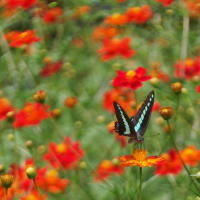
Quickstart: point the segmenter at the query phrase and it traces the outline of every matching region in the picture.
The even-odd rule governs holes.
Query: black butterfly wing
[[[131,130],[132,126],[132,124],[128,116],[122,108],[117,102],[113,102],[113,104],[115,111],[117,119],[117,122],[115,122],[115,128],[116,132],[117,132],[121,135],[128,136],[132,136],[134,135]]]
[[[139,140],[141,140],[145,132],[149,122],[152,111],[153,106],[154,102],[154,95],[155,97],[154,91],[151,91],[148,95],[146,99],[139,110],[134,117],[131,117],[130,119],[134,127],[134,131],[136,132],[137,138]]]

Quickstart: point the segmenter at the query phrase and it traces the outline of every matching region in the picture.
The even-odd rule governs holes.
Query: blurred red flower
[[[67,179],[63,179],[59,178],[58,172],[54,169],[51,169],[43,168],[38,170],[37,171],[37,176],[36,181],[39,188],[46,191],[47,192],[53,193],[55,194],[60,193],[65,191],[67,186],[68,186],[69,182],[69,180]]]
[[[127,17],[125,17],[127,16],[122,14],[116,13],[115,13],[112,15],[107,17],[104,21],[104,23],[111,25],[123,25],[127,23],[128,21]]]
[[[147,75],[146,74],[146,69],[143,67],[139,67],[135,70],[131,70],[127,72],[121,71],[123,70],[118,70],[117,73],[117,77],[114,78],[113,82],[113,86],[116,87],[122,87],[133,88],[131,89],[135,90],[142,86],[142,82],[149,80],[151,77]]]
[[[56,8],[48,9],[50,10],[46,11],[43,17],[43,21],[46,23],[52,23],[58,20],[58,19],[63,13],[63,12],[62,8],[58,7],[54,7]]]
[[[200,85],[199,85],[196,87],[196,90],[199,94],[200,92]]]
[[[25,10],[26,10],[34,6],[38,1],[39,0],[5,0],[4,3],[5,7],[8,7],[8,9],[12,9],[21,8]]]
[[[116,0],[116,2],[121,3],[123,3],[127,1],[128,0]]]
[[[181,158],[182,158],[185,163],[193,167],[197,166],[197,165],[200,160],[200,150],[196,149],[196,147],[191,145],[186,148],[180,151]]]
[[[115,28],[117,27],[107,26],[99,26],[95,28],[92,34],[92,39],[95,41],[101,41],[106,39],[110,39],[119,34],[120,33],[119,29]]]
[[[107,160],[103,160],[99,165],[96,170],[94,174],[94,177],[97,182],[99,181],[103,181],[107,179],[109,176],[116,175],[121,175],[123,172],[123,167],[120,167],[119,164],[116,163],[116,165],[114,162]]]
[[[12,31],[5,34],[5,38],[9,41],[9,45],[12,47],[16,47],[17,48],[23,45],[29,45],[33,43],[33,42],[37,42],[41,39],[35,35],[36,30],[28,30],[23,32],[17,31]]]
[[[158,102],[154,102],[153,109],[152,110],[153,112],[158,111],[159,111],[160,105],[160,103]]]
[[[47,200],[47,196],[46,195],[42,195],[42,198],[39,192],[34,190],[35,191],[31,191],[31,192],[27,194],[22,196],[20,199],[21,200]]]
[[[52,167],[56,168],[71,169],[75,167],[80,159],[84,156],[84,152],[80,147],[80,142],[78,141],[77,140],[74,144],[69,137],[68,138],[67,136],[61,144],[57,144],[53,142],[50,142],[49,144],[48,151],[44,156],[44,160],[48,161]]]
[[[187,58],[186,60],[182,61],[178,61],[175,65],[175,75],[177,78],[181,78],[182,76],[182,78],[191,79],[195,76],[199,75],[200,73],[200,57],[196,57],[195,59],[191,58]]]
[[[0,121],[5,119],[7,117],[7,113],[11,111],[15,111],[15,108],[11,105],[10,101],[6,98],[0,98]]]
[[[124,167],[134,166],[143,167],[150,167],[154,165],[155,165],[162,160],[162,158],[155,156],[153,156],[147,157],[147,151],[143,149],[135,149],[131,155],[125,155],[121,157],[120,158],[120,165]]]
[[[62,68],[63,61],[62,63],[62,61],[58,61],[54,63],[49,62],[51,63],[46,64],[42,70],[41,69],[40,75],[43,77],[48,77],[54,74],[59,72]]]
[[[193,17],[199,17],[200,15],[199,5],[200,1],[198,0],[184,0],[184,2],[189,11],[190,15]]]
[[[79,7],[75,10],[74,17],[76,19],[80,18],[81,16],[88,13],[89,11],[90,13],[91,7],[89,5],[86,5]]]
[[[105,39],[102,44],[102,46],[98,51],[98,52],[101,56],[101,58],[103,61],[107,61],[111,59],[112,59],[117,56],[122,56],[124,58],[128,58],[132,57],[135,53],[135,50],[132,50],[130,46],[131,38],[127,37],[122,39],[115,38],[109,39]]]
[[[173,2],[175,0],[155,0],[158,2],[162,3],[164,7],[170,6]]]
[[[27,102],[24,108],[23,108],[15,114],[15,118],[13,124],[14,127],[17,128],[23,127],[26,126],[38,125],[41,121],[49,117],[49,115],[47,111],[48,106],[46,105],[41,104],[37,102],[33,103],[28,102],[28,104]]]
[[[113,105],[113,101],[115,101],[121,105],[126,111],[129,115],[134,115],[135,113],[135,109],[134,111],[133,107],[136,103],[134,92],[134,91],[128,88],[123,88],[119,87],[121,88],[115,88],[108,91],[104,94],[103,103],[103,107],[107,110],[113,113],[115,112]]]
[[[164,159],[155,165],[156,168],[155,173],[157,175],[163,176],[164,175],[172,174],[176,175],[181,172],[182,168],[182,164],[177,153],[175,149],[171,149],[168,153],[165,153],[160,156]]]
[[[129,23],[143,24],[149,20],[153,15],[152,11],[149,5],[145,5],[140,7],[136,7],[128,8],[128,9],[125,15],[126,15]]]

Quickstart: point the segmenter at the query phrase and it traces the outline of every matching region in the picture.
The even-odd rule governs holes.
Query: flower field
[[[200,0],[82,0],[71,1],[35,0],[0,0],[0,200],[151,200],[200,200],[200,60]]]

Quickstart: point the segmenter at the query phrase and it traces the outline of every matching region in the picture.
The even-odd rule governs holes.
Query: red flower
[[[42,195],[42,198],[39,192],[37,191],[31,191],[31,192],[27,194],[22,196],[20,199],[21,200],[47,200],[47,199],[46,195]]]
[[[152,16],[153,15],[151,9],[149,5],[145,5],[141,7],[136,7],[128,8],[127,12],[126,13],[126,17],[127,15],[128,22],[133,23],[139,24],[143,24],[149,20]]]
[[[56,8],[53,8],[49,10],[44,14],[43,19],[45,23],[52,23],[56,21],[57,21],[60,16],[61,15],[63,14],[63,10],[59,7],[54,7]]]
[[[4,98],[0,98],[0,121],[6,118],[7,117],[7,113],[11,111],[15,111],[14,107],[12,106],[8,99]]]
[[[163,176],[164,175],[172,174],[177,175],[182,169],[182,164],[177,153],[175,149],[171,149],[168,153],[163,154],[160,156],[164,159],[162,161],[157,164],[156,165],[156,169],[155,174]]]
[[[132,50],[130,46],[131,39],[128,37],[125,38],[121,40],[116,38],[110,39],[105,39],[103,42],[103,46],[98,51],[98,52],[101,56],[101,58],[103,61],[107,61],[117,56],[122,56],[124,58],[128,58],[132,57],[135,53],[135,50]]]
[[[155,0],[158,2],[162,3],[164,7],[170,6],[173,2],[175,0]]]
[[[196,149],[196,147],[191,145],[192,146],[189,146],[186,148],[180,151],[181,158],[182,158],[185,163],[189,165],[194,167],[197,166],[197,165],[200,160],[200,150]]]
[[[190,15],[193,17],[199,17],[200,15],[199,4],[199,0],[184,0],[184,2],[189,11]]]
[[[48,118],[47,105],[45,106],[37,102],[33,103],[27,103],[24,108],[23,107],[20,111],[16,113],[14,123],[13,121],[13,125],[15,128],[19,128],[24,126],[28,126],[37,125],[43,120],[47,118]]]
[[[81,142],[77,141],[74,143],[72,143],[71,139],[68,137],[67,136],[61,144],[57,144],[53,142],[50,143],[48,148],[48,152],[44,155],[44,160],[48,161],[53,167],[58,168],[70,169],[74,168],[79,160],[84,156],[84,152],[80,147],[80,143]]]
[[[16,47],[17,48],[23,45],[29,45],[33,43],[33,42],[37,42],[41,39],[39,38],[35,35],[35,30],[28,30],[24,32],[14,31],[8,32],[5,36],[8,41],[10,42],[10,46],[12,47]]]
[[[5,3],[4,3],[7,8],[8,6],[8,9],[12,9],[21,8],[25,10],[26,10],[32,7],[36,4],[38,0],[5,0]]]
[[[60,61],[53,63],[49,63],[45,65],[43,69],[41,70],[40,75],[43,77],[48,77],[54,74],[59,72],[61,70],[62,66],[62,61]]]
[[[127,16],[122,14],[116,13],[112,15],[107,17],[104,22],[107,24],[112,25],[123,25],[127,23],[128,21],[127,17],[125,17]]]
[[[160,103],[158,102],[154,102],[153,109],[152,110],[153,112],[158,111],[159,111],[160,105]]]
[[[142,82],[149,80],[151,77],[146,75],[146,69],[143,67],[139,67],[135,70],[131,70],[127,72],[121,71],[123,70],[118,70],[117,75],[118,76],[114,78],[113,82],[113,86],[116,87],[122,87],[133,88],[131,89],[135,90],[142,86]]]
[[[115,101],[119,103],[126,111],[129,115],[131,115],[135,114],[135,110],[133,108],[136,102],[135,99],[134,91],[130,89],[126,88],[115,88],[110,90],[104,94],[103,105],[104,108],[109,111],[113,113],[115,112],[114,109],[113,105],[113,101]]]
[[[196,90],[199,94],[200,92],[200,85],[199,85],[196,87]]]
[[[46,192],[50,192],[56,194],[62,192],[64,192],[69,183],[69,180],[67,179],[63,179],[59,178],[58,173],[55,169],[51,169],[47,170],[47,168],[37,169],[37,176],[36,181],[39,188],[45,190]]]
[[[101,181],[106,180],[109,176],[114,175],[121,175],[123,172],[123,167],[120,167],[117,163],[115,164],[112,162],[108,160],[103,160],[99,165],[96,170],[95,172],[95,176],[94,177],[96,181]]]
[[[178,61],[175,65],[175,75],[177,78],[181,78],[182,76],[182,78],[191,79],[195,76],[196,76],[200,74],[200,57],[196,57],[196,59],[188,58],[186,60],[182,61]]]

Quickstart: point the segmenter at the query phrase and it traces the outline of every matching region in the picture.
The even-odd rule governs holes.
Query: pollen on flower
[[[67,150],[67,146],[64,144],[60,144],[56,146],[58,147],[56,148],[58,152],[59,153],[63,153]]]
[[[160,157],[154,156],[147,157],[147,151],[142,149],[135,149],[131,155],[125,155],[121,157],[120,158],[120,165],[126,167],[131,166],[146,167],[150,167],[156,164],[162,160]]]
[[[129,79],[133,78],[136,74],[137,73],[133,70],[129,70],[126,74],[127,78]]]

